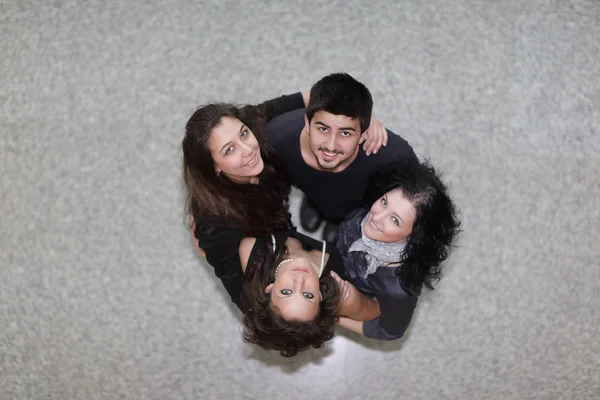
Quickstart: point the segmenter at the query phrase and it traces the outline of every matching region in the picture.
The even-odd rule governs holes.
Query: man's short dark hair
[[[323,78],[313,85],[311,89],[309,102],[307,108],[307,117],[310,122],[316,112],[323,111],[336,115],[343,115],[355,119],[359,119],[361,128],[361,133],[367,130],[370,124],[373,102],[371,94],[367,87],[346,73],[334,73]]]

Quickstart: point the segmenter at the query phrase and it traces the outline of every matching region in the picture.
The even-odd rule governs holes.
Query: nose
[[[332,133],[331,133],[327,142],[327,149],[331,151],[336,150],[336,134]]]
[[[254,148],[252,145],[252,144],[244,142],[240,142],[241,149],[244,156],[248,156],[252,154]]]
[[[293,288],[295,292],[301,291],[303,289],[304,281],[304,277],[300,275],[294,275],[292,279],[293,284]]]
[[[372,220],[375,222],[379,222],[383,220],[383,212],[378,212],[380,213],[372,213]]]

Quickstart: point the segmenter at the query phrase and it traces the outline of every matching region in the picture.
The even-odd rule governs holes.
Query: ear
[[[272,289],[274,285],[272,282],[271,284],[270,284],[266,287],[265,292],[266,293],[270,294]]]
[[[304,129],[306,130],[307,134],[311,135],[310,134],[310,129],[309,131],[310,124],[306,114],[304,116],[305,124]]]

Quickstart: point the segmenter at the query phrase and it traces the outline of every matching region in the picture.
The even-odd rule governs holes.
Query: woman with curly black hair
[[[439,281],[441,274],[441,264],[448,256],[449,250],[459,230],[460,225],[455,207],[447,192],[446,186],[429,162],[396,162],[378,170],[370,179],[365,195],[365,204],[371,204],[370,209],[359,209],[350,214],[341,225],[337,246],[343,258],[349,280],[360,291],[377,299],[382,313],[378,318],[364,322],[342,317],[339,321],[339,325],[367,337],[383,340],[393,340],[402,337],[411,320],[423,285],[430,289]]]

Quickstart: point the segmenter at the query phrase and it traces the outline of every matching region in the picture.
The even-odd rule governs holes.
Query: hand
[[[195,236],[194,232],[195,228],[195,225],[194,220],[192,215],[189,216],[190,229],[194,246],[198,252],[202,257],[206,258],[206,252],[202,249],[199,246],[198,241]]]
[[[338,284],[340,288],[341,295],[341,299],[340,304],[343,304],[350,296],[350,284],[346,281],[341,278],[338,274],[331,270],[330,274],[335,280]]]
[[[387,146],[388,134],[385,128],[376,118],[372,117],[371,122],[369,127],[361,136],[359,143],[360,144],[364,142],[363,149],[368,157],[371,153],[376,154],[382,146]]]

